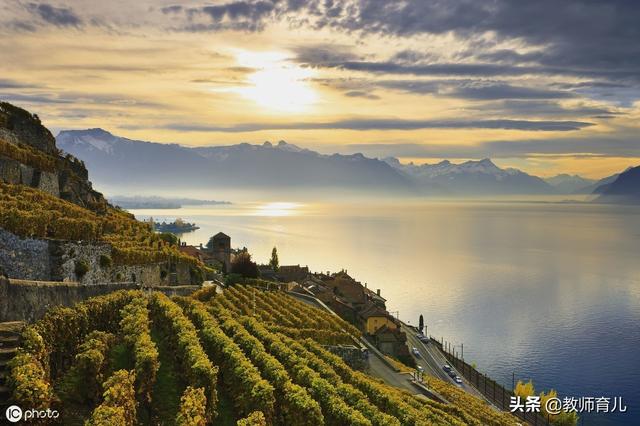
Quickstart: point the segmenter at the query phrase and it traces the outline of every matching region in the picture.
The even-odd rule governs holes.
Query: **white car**
[[[458,376],[456,375],[454,379],[455,383],[460,384],[464,383],[463,382],[462,379]]]
[[[412,349],[412,353],[413,353],[415,357],[420,358],[421,358],[421,355],[419,351],[416,347],[413,347]]]

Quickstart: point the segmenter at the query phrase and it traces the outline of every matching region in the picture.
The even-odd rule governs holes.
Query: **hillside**
[[[42,319],[24,331],[22,348],[11,363],[10,381],[16,403],[23,406],[59,409],[64,424],[114,425],[155,424],[200,426],[208,424],[275,425],[515,425],[516,419],[505,413],[497,412],[483,401],[473,398],[455,387],[434,379],[429,385],[454,404],[445,404],[415,397],[407,392],[388,386],[364,373],[353,369],[322,345],[349,342],[351,333],[359,333],[338,317],[298,301],[279,291],[265,292],[240,285],[215,296],[214,288],[202,290],[191,297],[168,298],[160,293],[118,292],[84,302],[73,309],[54,309]]]
[[[605,202],[629,204],[640,204],[640,166],[628,169],[616,177],[617,178],[611,182],[599,186],[595,191],[600,196],[595,200],[598,202]]]
[[[205,267],[197,260],[180,252],[178,248],[154,232],[149,225],[138,221],[131,215],[111,206],[100,193],[93,190],[85,164],[71,155],[63,156],[50,132],[43,126],[37,116],[7,103],[0,103],[0,274],[5,274],[10,278],[46,281],[75,281],[85,284],[103,284],[113,282],[135,282],[145,285],[201,283]]]

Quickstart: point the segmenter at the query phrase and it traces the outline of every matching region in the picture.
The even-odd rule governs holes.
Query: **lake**
[[[344,270],[373,289],[380,289],[390,311],[398,311],[400,318],[415,325],[422,313],[430,335],[458,344],[464,343],[464,358],[509,388],[513,379],[533,379],[537,391],[556,388],[561,396],[623,397],[629,411],[624,414],[585,415],[584,424],[640,424],[640,207],[559,203],[509,202],[397,201],[331,205],[302,203],[248,203],[226,206],[184,207],[178,210],[133,210],[140,219],[152,215],[156,220],[182,218],[202,228],[181,238],[190,244],[206,243],[209,237],[221,230],[232,237],[232,247],[248,247],[257,262],[267,263],[273,246],[278,248],[280,263],[308,265],[313,271]]]

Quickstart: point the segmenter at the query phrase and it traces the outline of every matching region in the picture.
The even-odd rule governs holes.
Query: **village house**
[[[231,238],[227,235],[221,232],[220,232],[210,238],[205,251],[205,264],[218,264],[218,266],[222,266],[224,271],[229,271],[231,266],[231,256],[232,252],[231,245]]]
[[[204,254],[202,250],[202,246],[198,247],[192,245],[188,245],[184,242],[182,242],[179,246],[179,251],[195,258],[199,260],[204,263]]]
[[[302,267],[299,265],[283,265],[278,268],[277,275],[280,280],[284,282],[290,282],[294,281],[300,283],[302,283],[311,275],[308,266]]]
[[[374,335],[379,328],[386,327],[391,330],[399,329],[394,318],[384,309],[374,304],[373,304],[361,312],[360,312],[360,316],[365,320],[365,330],[367,334]]]
[[[407,338],[405,333],[398,328],[391,328],[386,325],[377,329],[375,333],[371,338],[376,347],[382,352],[401,360],[411,358],[407,343]]]

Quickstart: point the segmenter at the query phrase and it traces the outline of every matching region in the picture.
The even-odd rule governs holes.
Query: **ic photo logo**
[[[22,419],[23,412],[21,408],[15,405],[13,405],[8,407],[5,414],[6,414],[6,418],[8,421],[12,423],[16,423]]]
[[[18,405],[13,405],[8,407],[5,413],[6,419],[12,423],[16,423],[22,420],[26,422],[39,419],[57,419],[59,416],[59,412],[56,410],[52,410],[48,408],[45,410],[29,409],[23,411]]]

